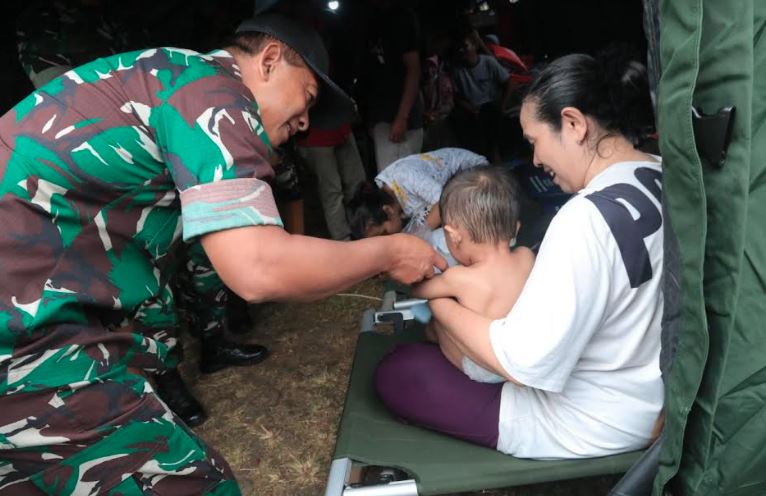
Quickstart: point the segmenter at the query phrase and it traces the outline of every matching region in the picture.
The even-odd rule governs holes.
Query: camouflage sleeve
[[[163,154],[180,194],[183,220],[183,238],[187,241],[204,234],[221,230],[252,225],[282,225],[270,186],[263,180],[272,177],[274,172],[267,159],[272,147],[261,123],[257,105],[242,82],[231,75],[213,73],[184,82],[176,82],[176,87],[162,107],[158,136]]]
[[[257,225],[274,225],[283,227],[283,223],[279,215],[271,188],[265,181],[254,178],[227,180],[193,187],[181,192],[183,239],[189,241],[204,234],[233,228]]]

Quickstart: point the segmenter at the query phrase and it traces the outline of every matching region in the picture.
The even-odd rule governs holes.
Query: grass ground
[[[181,370],[208,411],[211,418],[196,431],[210,444],[223,453],[237,476],[245,495],[313,495],[322,493],[334,445],[335,432],[342,409],[359,319],[362,313],[373,301],[351,296],[335,296],[321,302],[308,304],[265,305],[258,308],[256,330],[249,339],[269,346],[272,355],[264,362],[254,367],[229,369],[207,376],[197,374],[195,344],[189,340],[189,351]],[[379,283],[371,280],[347,292],[374,295]]]

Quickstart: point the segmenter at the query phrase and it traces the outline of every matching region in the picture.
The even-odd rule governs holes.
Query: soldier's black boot
[[[158,395],[167,406],[190,427],[195,427],[200,425],[207,419],[207,415],[199,401],[194,397],[187,387],[178,370],[174,369],[155,376],[156,391]]]
[[[201,355],[199,363],[199,370],[203,373],[212,373],[223,369],[230,366],[247,366],[254,365],[262,361],[268,356],[269,352],[267,348],[261,345],[253,344],[236,343],[228,340],[221,336],[211,337],[203,338],[201,344]]]
[[[254,322],[251,316],[248,303],[244,300],[232,292],[229,292],[227,303],[226,315],[227,323],[227,330],[236,335],[250,333],[254,327]]]

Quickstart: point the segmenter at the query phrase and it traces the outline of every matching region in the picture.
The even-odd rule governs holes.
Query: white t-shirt
[[[549,226],[528,281],[508,317],[492,322],[490,329],[491,344],[499,361],[509,374],[528,387],[506,383],[502,390],[498,450],[523,458],[573,458],[603,456],[646,447],[665,396],[659,366],[661,321],[663,302],[661,287],[663,256],[663,236],[661,210],[661,166],[650,162],[626,162],[613,165],[597,176],[562,208]]]
[[[487,165],[488,161],[485,157],[461,148],[443,148],[433,151],[404,157],[392,163],[376,176],[375,181],[379,187],[389,186],[394,193],[406,217],[410,218],[410,222],[404,231],[411,233],[419,232],[432,206],[438,203],[443,188],[450,178],[460,171],[472,168],[481,165]]]

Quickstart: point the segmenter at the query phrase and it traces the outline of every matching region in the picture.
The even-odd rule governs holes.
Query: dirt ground
[[[374,279],[362,283],[340,294],[315,303],[295,304],[268,304],[251,307],[256,326],[250,333],[237,338],[269,346],[272,354],[267,360],[253,367],[231,368],[207,376],[197,372],[198,343],[196,339],[184,336],[185,359],[180,370],[209,413],[209,420],[194,431],[224,455],[235,473],[244,495],[275,496],[323,495],[334,447],[336,431],[341,415],[361,316],[365,309],[378,307],[384,284],[382,280]],[[528,486],[505,490],[476,493],[488,496],[576,495],[589,496],[607,494],[617,477],[598,477],[569,482]],[[309,192],[306,196],[306,233],[322,236],[326,232],[316,198]]]
[[[196,370],[196,350],[188,351],[182,370],[190,385],[208,410],[210,419],[196,430],[206,441],[223,453],[237,476],[245,495],[315,495],[323,492],[334,446],[336,428],[342,411],[360,317],[365,309],[373,306],[377,302],[358,296],[333,296],[321,302],[309,304],[269,304],[256,308],[256,330],[245,338],[269,346],[272,355],[265,361],[253,367],[228,369],[211,375],[199,375]],[[381,283],[370,280],[348,291],[348,295],[380,295]]]

